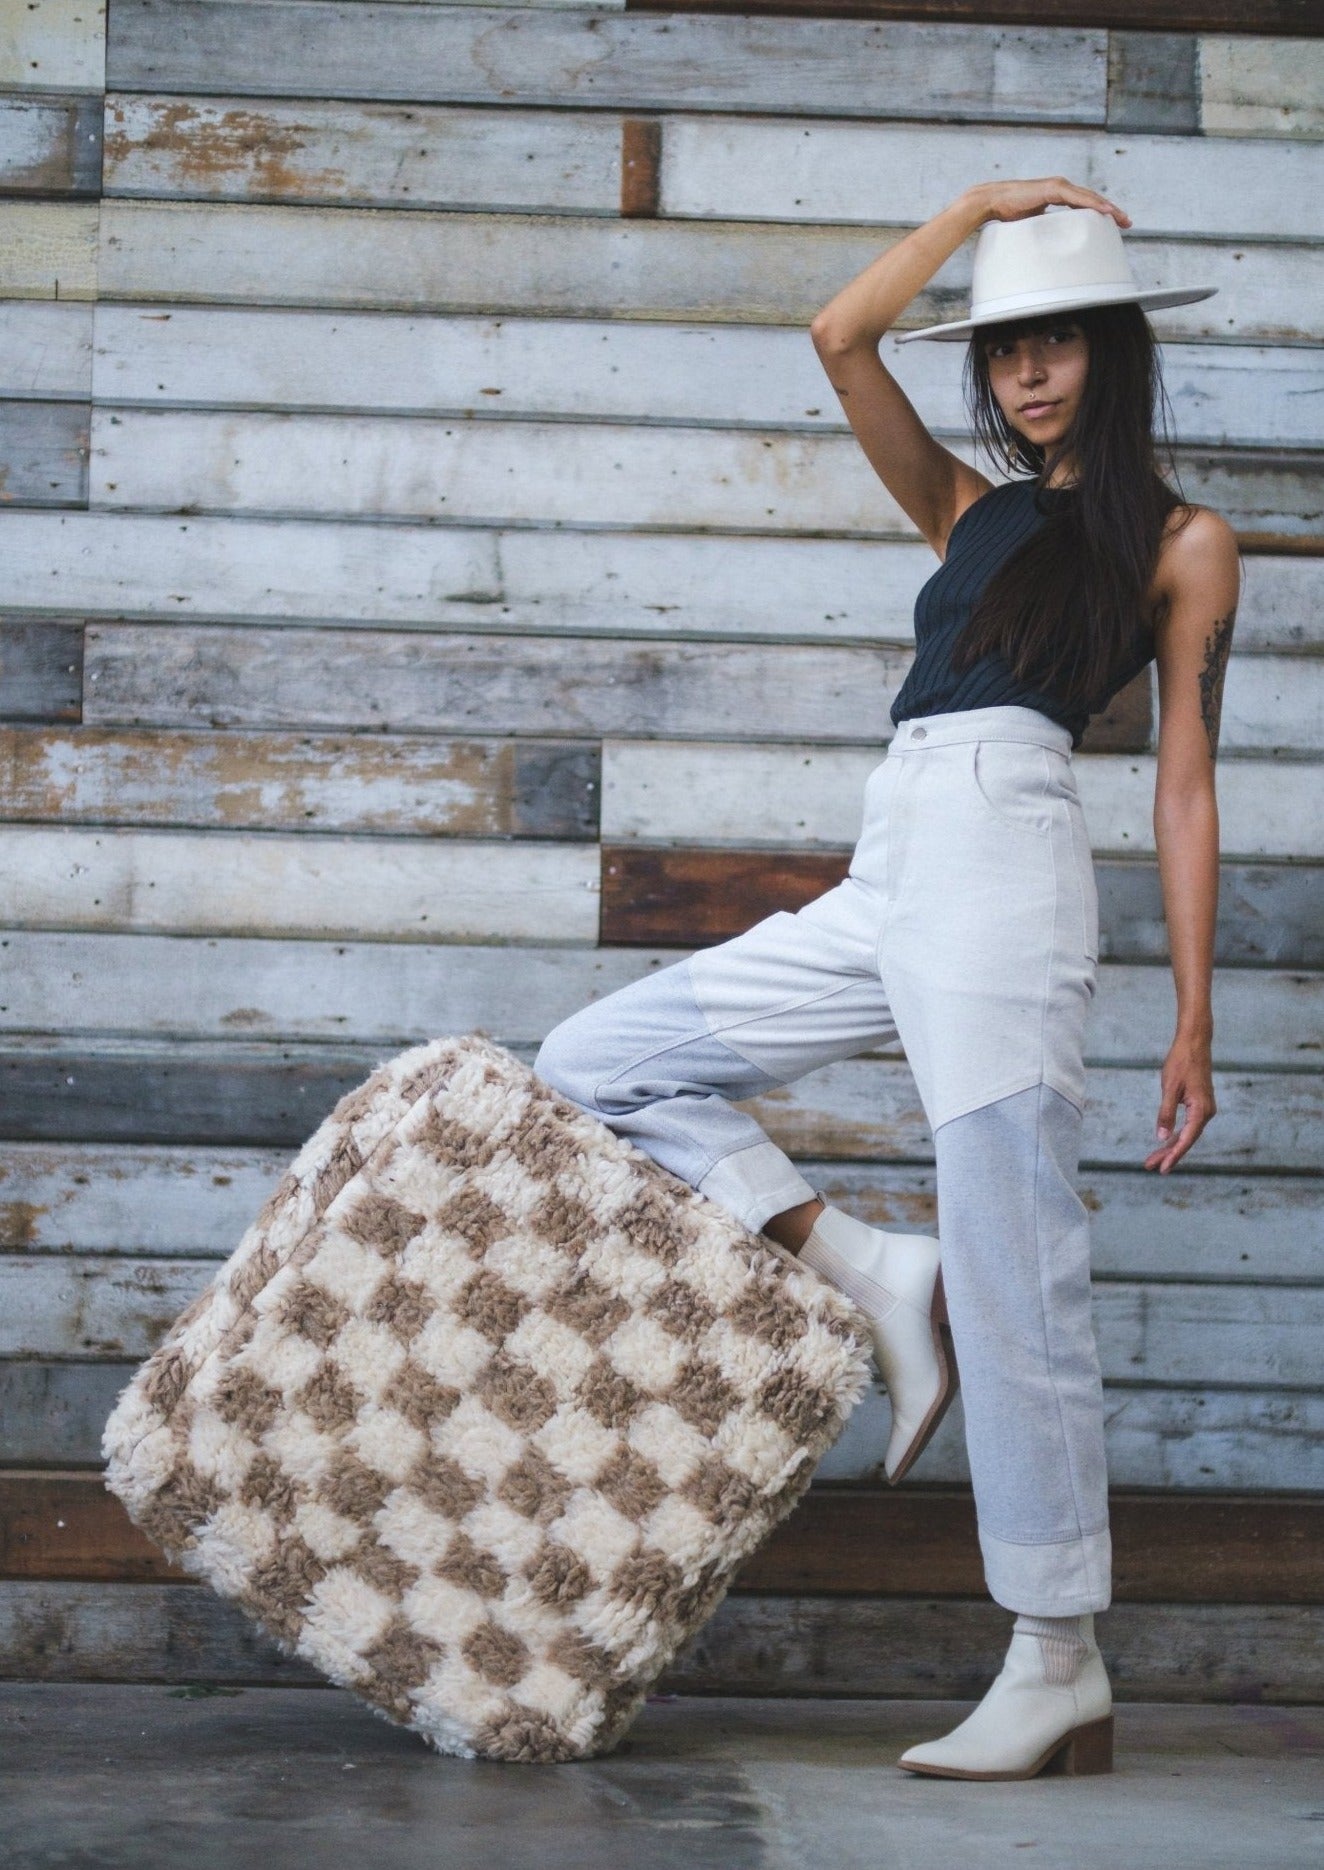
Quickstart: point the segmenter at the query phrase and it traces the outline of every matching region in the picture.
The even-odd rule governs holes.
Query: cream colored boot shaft
[[[1029,1778],[1043,1772],[1086,1774],[1112,1770],[1112,1697],[1106,1670],[1094,1639],[1092,1614],[1075,1619],[1084,1648],[1072,1682],[1051,1684],[1046,1676],[1060,1673],[1045,1656],[1044,1639],[1015,1631],[1001,1672],[973,1713],[944,1737],[909,1749],[897,1763],[905,1770],[926,1775],[984,1780]]]
[[[889,1481],[898,1482],[923,1449],[955,1392],[957,1381],[940,1282],[939,1241],[932,1237],[873,1228],[827,1204],[818,1217],[799,1257],[849,1296],[869,1320],[877,1363],[892,1408],[892,1424],[883,1465]]]

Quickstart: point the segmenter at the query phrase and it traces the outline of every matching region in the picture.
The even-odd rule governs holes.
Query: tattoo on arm
[[[1205,661],[1199,677],[1201,697],[1201,713],[1208,741],[1211,760],[1216,757],[1225,673],[1229,656],[1236,609],[1235,605],[1226,615],[1216,621],[1205,642]]]

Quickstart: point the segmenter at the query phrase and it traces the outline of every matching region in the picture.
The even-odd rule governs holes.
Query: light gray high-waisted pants
[[[814,1198],[815,1190],[749,1114],[732,1106],[832,1062],[899,1039],[934,1135],[940,1252],[965,1406],[967,1442],[988,1590],[1013,1611],[1061,1617],[1105,1609],[1110,1600],[1110,1559],[1101,1377],[1091,1318],[1088,1213],[1075,1189],[1084,1094],[1083,1040],[1098,967],[1098,903],[1092,857],[1075,781],[1069,732],[1033,708],[1002,705],[904,720],[865,784],[863,826],[844,881],[795,913],[777,911],[746,931],[608,995],[554,1027],[534,1061],[537,1075],[757,1230],[774,1214]]]

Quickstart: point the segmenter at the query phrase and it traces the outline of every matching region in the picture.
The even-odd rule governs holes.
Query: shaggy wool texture
[[[308,1142],[234,1253],[121,1393],[104,1434],[108,1486],[169,1558],[245,1608],[278,1642],[446,1754],[559,1762],[612,1750],[659,1672],[725,1595],[734,1571],[794,1504],[870,1378],[865,1320],[833,1287],[547,1086],[500,1045],[473,1033],[420,1046],[387,1063],[340,1103]]]

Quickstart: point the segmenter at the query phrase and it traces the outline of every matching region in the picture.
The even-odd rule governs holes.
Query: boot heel
[[[1047,1770],[1070,1776],[1110,1773],[1113,1768],[1114,1718],[1110,1715],[1078,1727],[1069,1734],[1050,1761]]]

